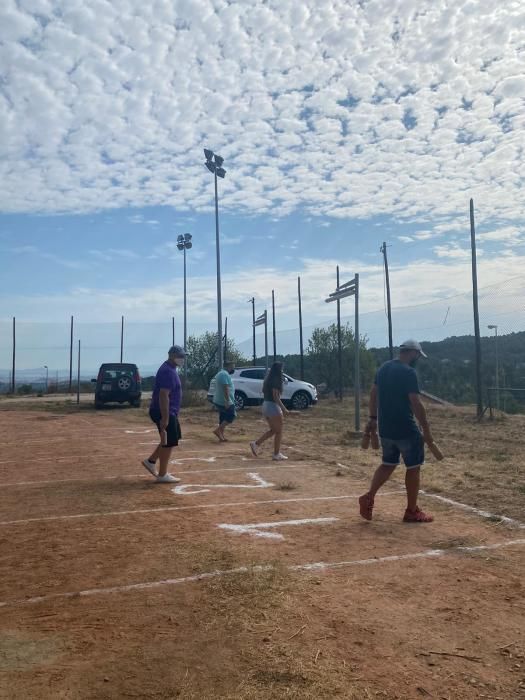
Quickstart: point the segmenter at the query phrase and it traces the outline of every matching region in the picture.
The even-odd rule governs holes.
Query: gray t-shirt
[[[378,427],[380,436],[392,439],[405,439],[417,434],[419,430],[411,408],[409,394],[420,394],[417,375],[413,368],[398,360],[391,360],[383,364],[376,373],[375,382],[377,386],[378,408]]]

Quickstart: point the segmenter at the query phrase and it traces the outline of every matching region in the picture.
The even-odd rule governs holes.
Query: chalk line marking
[[[172,464],[180,465],[184,462],[189,461],[198,461],[208,463],[212,463],[216,462],[216,457],[184,457],[182,458],[178,458],[170,461],[169,463]]]
[[[91,483],[104,480],[132,479],[151,480],[151,478],[143,472],[139,473],[110,476],[100,476],[95,474],[90,478],[80,478],[15,482],[3,483],[0,482],[0,488],[22,486],[34,486],[64,483],[84,482]],[[207,469],[203,469],[177,470],[177,474],[197,474],[236,471],[240,471],[245,472],[246,467],[223,467],[225,468]],[[304,463],[299,464],[271,465],[261,467],[263,470],[272,469],[295,469],[300,468],[304,469]],[[364,479],[347,479],[346,483],[352,482],[365,484]]]
[[[268,522],[242,525],[240,524],[218,524],[217,527],[224,530],[231,531],[238,534],[248,534],[256,537],[277,540],[285,540],[284,535],[277,532],[268,532],[268,529],[287,526],[295,526],[311,524],[319,524],[332,523],[340,519],[336,517],[325,517],[327,518],[302,519],[274,522]]]
[[[177,495],[192,495],[206,493],[213,489],[222,489],[227,488],[244,489],[269,488],[274,486],[275,484],[267,481],[256,472],[247,473],[247,477],[257,483],[253,484],[208,484],[204,485],[200,484],[181,484],[172,489],[172,492]]]
[[[126,429],[123,431],[127,434],[136,434],[140,435],[149,433],[153,432],[157,432],[157,428],[146,428],[148,429],[134,430]]]
[[[28,605],[60,599],[67,599],[151,589],[195,582],[213,578],[246,573],[253,571],[258,572],[273,570],[274,566],[269,564],[250,567],[243,566],[227,570],[217,570],[184,577],[174,578],[101,588],[95,588],[72,592],[55,593],[10,601],[0,601],[0,607],[11,607]],[[468,546],[460,546],[452,548],[425,550],[408,554],[394,555],[365,559],[334,562],[317,562],[288,566],[288,571],[319,571],[402,561],[448,556],[452,553],[471,553],[481,551],[489,551],[512,546],[525,545],[525,539],[520,539],[486,545]]]
[[[419,492],[427,497],[432,498],[446,504],[465,511],[471,512],[485,519],[493,520],[498,519],[502,522],[520,529],[525,529],[525,524],[515,519],[505,516],[491,513],[487,511],[479,509],[473,506],[468,505],[437,494],[433,494],[422,490]]]
[[[109,517],[125,515],[158,513],[159,512],[174,512],[178,511],[214,508],[255,506],[268,504],[331,501],[355,499],[361,494],[352,494],[350,495],[334,496],[302,497],[286,499],[274,499],[254,501],[223,502],[208,504],[198,504],[183,506],[169,506],[147,509],[127,510],[96,513],[84,513],[64,515],[48,516],[44,516],[35,518],[11,520],[12,521],[0,521],[0,526],[6,526],[11,525],[88,518]],[[376,495],[386,497],[384,496],[398,495],[406,492],[402,491],[386,491]]]

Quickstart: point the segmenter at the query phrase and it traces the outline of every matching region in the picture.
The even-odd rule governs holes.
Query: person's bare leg
[[[157,463],[156,462],[160,455],[160,452],[162,448],[161,444],[159,442],[159,444],[151,455],[147,460],[153,463]]]
[[[173,447],[160,447],[160,459],[158,475],[159,477],[163,477],[167,474],[169,461],[172,451]]]
[[[377,492],[381,487],[391,476],[396,467],[388,465],[381,464],[376,470],[373,476],[369,491],[361,496],[359,500],[360,515],[367,520],[371,520],[374,504],[374,498]]]
[[[270,429],[267,431],[255,441],[255,445],[259,446],[273,435],[274,435],[274,431],[272,427],[271,419],[267,417],[266,420],[268,424]]]
[[[420,485],[420,466],[406,470],[405,483],[407,494],[407,509],[411,511],[416,511],[417,503]]]
[[[283,429],[283,419],[282,415],[278,416],[272,417],[272,422],[271,424],[275,432],[274,435],[274,455],[279,454],[281,445]]]
[[[389,480],[396,467],[382,464],[376,470],[373,476],[370,488],[367,494],[373,499],[380,488],[385,483]]]

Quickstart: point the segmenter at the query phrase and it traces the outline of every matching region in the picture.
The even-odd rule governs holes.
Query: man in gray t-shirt
[[[400,347],[399,358],[384,363],[377,372],[371,392],[369,405],[370,413],[367,431],[375,430],[378,425],[382,451],[382,463],[377,469],[373,477],[369,491],[359,498],[360,515],[367,520],[371,520],[375,495],[379,489],[390,477],[398,465],[402,455],[406,470],[407,507],[403,520],[407,522],[427,523],[433,520],[432,516],[422,511],[417,504],[420,480],[420,468],[424,461],[424,442],[431,443],[433,439],[428,423],[425,409],[421,401],[417,376],[414,367],[418,359],[426,356],[418,342],[414,340],[407,340]]]

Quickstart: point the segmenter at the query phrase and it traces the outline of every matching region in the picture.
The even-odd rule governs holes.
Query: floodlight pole
[[[355,273],[355,292],[354,296],[355,300],[355,320],[354,327],[355,359],[355,364],[354,373],[355,377],[354,381],[355,409],[355,431],[360,432],[360,345],[359,322],[359,274]]]
[[[12,364],[11,387],[11,393],[15,395],[16,387],[16,379],[15,375],[16,369],[16,317],[13,317],[12,322]]]
[[[214,173],[215,203],[216,235],[216,255],[217,277],[217,296],[218,350],[218,364],[220,370],[223,365],[222,332],[222,311],[221,288],[221,271],[220,252],[219,229],[218,196],[217,173],[215,168]]]
[[[75,317],[71,316],[70,325],[70,356],[69,360],[70,364],[69,369],[69,376],[68,393],[71,394],[72,392],[72,387],[73,365],[73,348],[74,326],[74,318]]]
[[[256,345],[255,322],[255,300],[253,296],[249,301],[252,305],[252,332],[253,354],[253,358],[252,362],[254,367],[256,364]]]
[[[123,363],[123,342],[124,336],[124,316],[122,316],[121,319],[121,330],[120,351],[120,363]]]
[[[298,280],[298,299],[299,321],[299,327],[300,349],[300,379],[304,381],[304,357],[303,336],[302,315],[301,292],[301,281],[299,275]]]
[[[473,308],[475,337],[476,385],[477,407],[477,417],[481,418],[483,414],[482,383],[481,376],[481,344],[479,318],[478,297],[477,271],[476,242],[474,216],[474,203],[472,197],[470,200],[470,220],[471,242],[472,281],[473,297]]]
[[[268,370],[269,366],[268,349],[268,316],[267,311],[266,309],[264,313],[265,319],[265,356],[266,360],[265,361],[266,370]]]
[[[393,343],[392,326],[391,303],[390,289],[389,272],[387,253],[387,245],[384,241],[383,244],[379,251],[383,253],[385,275],[385,279],[387,302],[388,331],[389,339],[389,356],[392,361],[393,358]]]

